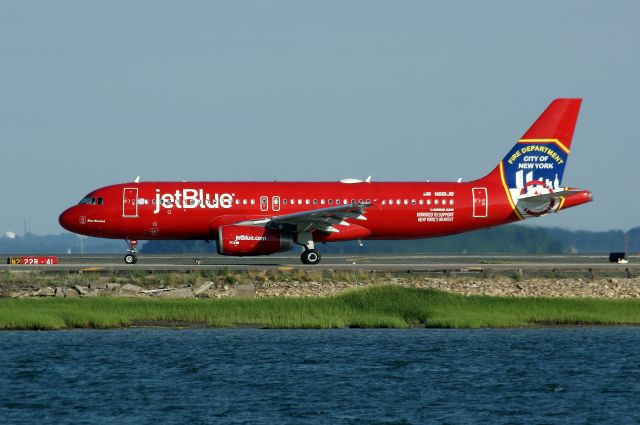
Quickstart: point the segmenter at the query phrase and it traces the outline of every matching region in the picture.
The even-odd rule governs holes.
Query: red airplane
[[[137,240],[216,240],[219,254],[234,256],[266,255],[291,250],[295,244],[305,247],[300,259],[305,264],[317,264],[322,256],[315,248],[317,242],[376,239],[392,240],[436,237],[504,224],[548,214],[591,201],[593,196],[589,191],[561,186],[562,179],[582,99],[555,99],[533,125],[489,174],[480,179],[468,182],[376,182],[348,179],[337,182],[138,182],[112,185],[95,190],[60,215],[59,222],[67,230],[88,236],[125,239],[130,246],[124,259],[127,264],[136,263]]]

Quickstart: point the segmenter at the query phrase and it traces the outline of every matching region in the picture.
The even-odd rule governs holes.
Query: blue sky
[[[530,223],[576,229],[626,229],[640,225],[640,205],[635,187],[640,151],[637,135],[640,64],[637,43],[640,38],[640,3],[631,1],[443,2],[413,1],[248,1],[236,2],[113,1],[1,2],[0,22],[0,120],[2,199],[0,231],[22,231],[23,219],[31,219],[33,233],[59,233],[57,214],[94,188],[143,176],[142,180],[326,180],[373,175],[373,180],[472,180],[491,170],[548,104],[555,97],[585,98],[563,183],[593,190],[596,202]]]

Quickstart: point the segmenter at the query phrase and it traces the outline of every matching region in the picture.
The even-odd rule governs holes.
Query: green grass
[[[508,298],[477,296],[464,296],[435,290],[380,286],[350,291],[335,296],[324,298],[202,299],[179,300],[157,299],[130,299],[103,297],[80,299],[34,298],[16,299],[0,299],[0,329],[116,328],[140,325],[229,327],[250,326],[273,328],[335,328],[354,327],[397,328],[420,327],[472,328],[495,327],[521,327],[545,325],[599,325],[640,324],[640,300],[521,298]]]

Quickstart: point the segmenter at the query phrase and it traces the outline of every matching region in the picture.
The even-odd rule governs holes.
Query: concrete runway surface
[[[85,255],[59,255],[59,265],[42,266],[16,265],[0,264],[0,270],[66,271],[70,272],[91,271],[173,271],[180,272],[229,268],[235,270],[271,269],[336,270],[349,270],[427,273],[456,273],[471,272],[504,274],[509,272],[518,273],[570,273],[574,272],[591,273],[624,273],[631,275],[640,271],[638,258],[630,258],[628,264],[609,263],[607,254],[593,255],[469,255],[383,254],[350,255],[324,254],[319,265],[302,265],[298,255],[288,254],[254,257],[227,257],[214,254],[182,254],[178,255],[138,254],[138,264],[132,265],[124,264],[123,255],[111,254],[87,254]]]

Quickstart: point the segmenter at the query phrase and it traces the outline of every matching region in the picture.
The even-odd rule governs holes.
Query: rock
[[[24,291],[12,291],[7,294],[7,296],[10,298],[23,298],[27,296],[28,296],[28,292]]]
[[[106,289],[111,290],[115,290],[120,288],[122,286],[118,283],[107,283],[106,285]]]
[[[45,287],[40,289],[34,293],[34,296],[46,297],[53,296],[55,295],[55,291],[53,288],[49,287]]]
[[[56,287],[54,296],[57,297],[64,297],[64,294],[62,288],[58,287]]]
[[[73,288],[62,288],[62,292],[66,298],[78,298],[80,295],[78,291]]]
[[[189,288],[179,288],[177,289],[172,289],[168,291],[159,292],[157,296],[164,298],[193,298],[195,293]]]
[[[140,286],[132,284],[125,284],[125,285],[121,287],[122,292],[123,291],[130,292],[140,292],[142,288]]]
[[[229,297],[255,297],[256,292],[254,283],[249,283],[247,284],[239,284],[233,287],[229,293]]]
[[[94,289],[105,289],[107,288],[107,284],[104,282],[92,282],[89,284],[89,288]]]
[[[81,294],[83,298],[84,297],[94,297],[99,295],[99,291],[96,289],[92,289],[94,290],[89,291],[85,294]]]
[[[73,288],[80,294],[78,295],[85,296],[89,291],[89,289],[87,287],[83,286],[75,285]]]
[[[193,292],[196,296],[202,295],[204,293],[216,284],[212,281],[208,281],[203,283],[194,289]]]

